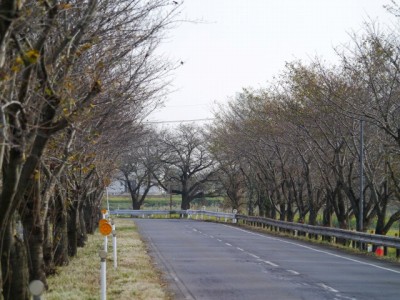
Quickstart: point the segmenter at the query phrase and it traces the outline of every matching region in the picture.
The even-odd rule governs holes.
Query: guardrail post
[[[236,224],[237,222],[237,220],[236,215],[238,211],[236,210],[238,209],[234,209],[233,211],[234,217],[232,219],[232,223]]]

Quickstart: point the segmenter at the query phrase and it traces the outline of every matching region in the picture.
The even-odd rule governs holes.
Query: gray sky
[[[164,107],[149,115],[148,121],[171,121],[212,118],[212,109],[216,109],[216,103],[224,103],[244,87],[260,88],[264,86],[282,71],[286,62],[300,59],[305,62],[316,56],[320,57],[331,63],[335,63],[336,59],[333,47],[350,42],[349,34],[360,30],[364,22],[370,19],[389,25],[393,25],[394,19],[383,7],[390,0],[225,0],[186,0],[183,5],[182,18],[190,20],[202,20],[198,23],[184,22],[170,32],[167,40],[159,50],[173,62],[185,62],[182,66],[174,72],[172,89],[175,91],[169,95]]]

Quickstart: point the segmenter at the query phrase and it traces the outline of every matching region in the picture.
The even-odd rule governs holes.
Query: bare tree
[[[211,195],[215,195],[215,189],[209,184],[215,180],[216,170],[213,168],[215,163],[209,151],[204,131],[199,126],[182,124],[173,132],[165,132],[160,135],[160,140],[159,144],[162,151],[161,161],[164,167],[162,173],[155,174],[161,187],[174,193],[182,195],[181,209],[185,210],[190,208],[190,204],[194,199]]]

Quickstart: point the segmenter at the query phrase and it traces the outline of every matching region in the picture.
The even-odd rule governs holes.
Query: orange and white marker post
[[[100,280],[101,290],[101,300],[106,300],[106,268],[107,246],[107,237],[112,231],[112,227],[106,219],[101,219],[99,222],[99,230],[101,234],[105,237],[104,250],[100,250],[99,253],[100,258],[101,262],[101,272],[100,270],[101,276]]]
[[[106,219],[101,219],[99,222],[99,229],[100,233],[104,236],[104,251],[106,251],[107,253],[108,247],[108,235],[111,234],[112,230],[112,227]]]

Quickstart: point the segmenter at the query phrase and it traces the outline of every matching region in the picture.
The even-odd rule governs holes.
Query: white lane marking
[[[222,240],[218,239],[217,240],[217,241],[222,242]]]
[[[364,262],[351,258],[326,251],[299,244],[294,242],[284,240],[277,238],[267,236],[249,231],[242,229],[223,224],[224,226],[244,232],[254,235],[262,237],[268,239],[274,240],[293,245],[307,249],[317,252],[322,253],[339,258],[357,263],[369,266],[387,271],[395,273],[400,274],[400,271],[399,271],[385,267],[380,266],[375,264]]]
[[[357,298],[344,296],[339,294],[337,295],[335,295],[341,299],[335,298],[337,300],[344,299],[353,300],[357,300]]]
[[[225,245],[232,247],[232,245],[228,243],[225,243]]]
[[[237,247],[236,249],[240,251],[244,252],[244,249]]]
[[[318,285],[324,289],[330,292],[337,293],[339,293],[339,291],[329,286],[324,284],[325,283],[319,283]]]
[[[193,228],[192,230],[196,232],[197,232],[197,229]]]
[[[277,267],[280,266],[269,261],[262,260],[262,262],[263,262],[274,267]]]
[[[294,275],[300,275],[300,273],[296,271],[292,270],[288,270],[286,271]]]
[[[213,238],[215,237],[211,235],[208,237]]]
[[[260,257],[251,253],[246,253],[249,255],[257,259],[260,259]]]

